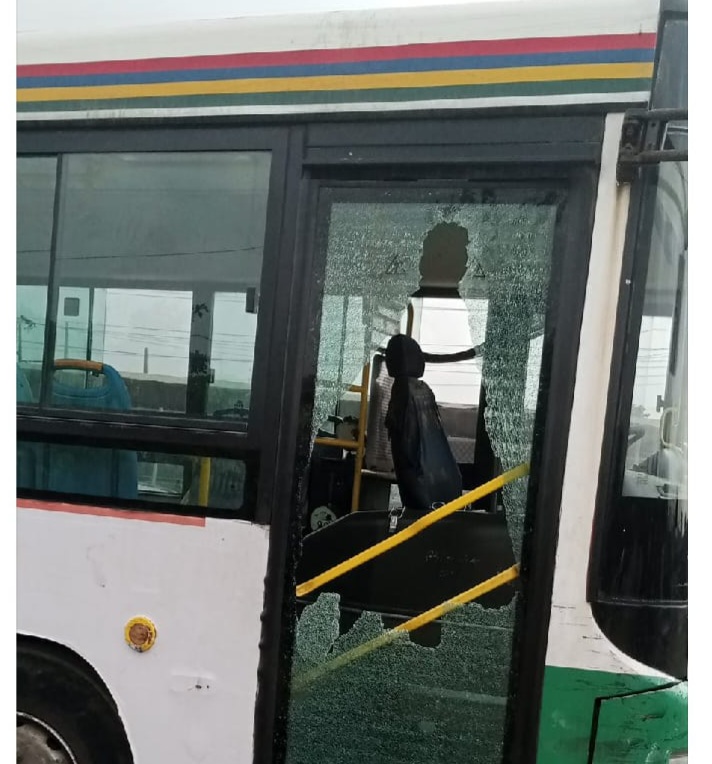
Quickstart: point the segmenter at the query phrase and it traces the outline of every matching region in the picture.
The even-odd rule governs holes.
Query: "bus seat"
[[[64,445],[47,445],[47,463],[43,488],[47,490],[70,493],[132,499],[138,496],[138,459],[135,451]],[[52,390],[52,405],[66,408],[128,410],[132,407],[126,383],[114,368],[106,364],[85,361],[64,359],[56,362],[56,369],[84,371],[102,376],[104,384],[95,387],[83,388],[66,384],[54,378]]]
[[[18,441],[16,449],[16,487],[30,489],[36,487],[36,480],[39,450],[41,447],[35,443]],[[31,387],[24,373],[18,364],[16,368],[16,403],[32,403],[34,399]]]
[[[390,400],[386,416],[386,427],[389,434],[396,478],[402,502],[407,509],[428,511],[435,505],[451,501],[462,494],[462,477],[446,436],[433,392],[421,378],[425,369],[424,357],[418,342],[405,335],[396,335],[390,339],[386,351],[386,364],[389,376],[393,378]]]
[[[372,357],[366,448],[364,463],[366,469],[386,474],[394,472],[390,444],[385,424],[385,418],[390,398],[393,379],[388,376],[384,354],[377,353]],[[437,401],[437,405],[443,426],[450,448],[463,476],[463,487],[467,489],[475,485],[465,485],[467,477],[472,473],[479,413],[479,406],[470,404],[461,404]]]

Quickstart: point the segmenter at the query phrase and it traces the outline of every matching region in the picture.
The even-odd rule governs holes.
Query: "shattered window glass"
[[[549,274],[557,205],[551,202],[543,204],[505,204],[483,205],[466,211],[461,222],[469,229],[471,247],[468,268],[460,288],[466,299],[477,297],[485,288],[489,301],[489,307],[482,374],[487,396],[485,423],[494,451],[505,471],[529,460],[533,435]],[[503,487],[503,500],[516,557],[520,559],[528,480],[524,478]],[[477,331],[477,317],[472,314],[473,334]]]
[[[431,206],[347,202],[333,201],[327,197],[323,202],[329,206],[327,254],[313,422],[315,431],[323,426],[348,387],[359,382],[362,368],[372,353],[396,332],[410,295],[417,290],[419,281],[418,263],[421,255],[423,234],[427,231],[432,210]]]
[[[486,609],[474,603],[448,615],[442,625],[440,642],[435,648],[416,645],[404,633],[385,646],[373,645],[385,633],[380,615],[365,611],[347,634],[339,636],[339,597],[333,594],[323,594],[303,612],[298,624],[293,667],[293,683],[288,739],[288,764],[436,764],[454,762],[501,764],[515,602],[500,609]],[[349,652],[357,654],[346,664],[337,663]]]
[[[320,199],[320,227],[317,243],[326,259],[312,435],[324,427],[351,385],[360,382],[362,368],[401,326],[409,300],[430,288],[429,295],[442,295],[444,286],[467,307],[471,346],[478,346],[477,375],[469,375],[466,383],[485,386],[484,426],[496,461],[495,475],[530,460],[541,364],[554,229],[564,194],[518,189],[328,189]],[[300,601],[293,657],[287,764],[440,763],[502,763],[517,589],[495,604],[471,602],[409,634],[392,632],[393,627],[480,583],[445,569],[458,554],[444,530],[432,555],[420,553],[385,580],[368,571],[363,576],[370,583],[360,593],[336,580],[309,598]],[[504,513],[497,516],[508,549],[495,573],[520,560],[528,481],[521,479],[503,488]],[[388,606],[387,591],[397,591],[396,580],[416,591],[418,569],[426,567],[431,580],[447,580],[453,591],[407,612]],[[438,226],[456,232],[463,248],[463,270],[447,285],[445,257],[423,266],[425,242]],[[366,521],[376,512],[363,510],[330,525],[330,534]],[[308,563],[319,573],[335,563],[325,557]],[[495,519],[492,514],[464,510],[465,520]],[[347,550],[338,561],[354,554],[345,538],[329,547]],[[488,544],[484,535],[465,551],[468,558],[478,557],[477,544]],[[443,353],[450,353],[454,334],[443,331]],[[315,546],[305,539],[301,568]],[[418,546],[412,539],[401,546],[403,556]],[[369,607],[378,595],[380,605]]]

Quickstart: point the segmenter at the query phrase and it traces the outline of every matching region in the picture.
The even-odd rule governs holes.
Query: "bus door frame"
[[[276,292],[284,297],[277,309],[289,314],[286,344],[285,378],[293,381],[286,387],[276,463],[278,479],[274,483],[270,554],[266,582],[260,673],[255,722],[255,764],[282,764],[286,751],[291,655],[295,625],[294,571],[299,537],[298,503],[308,459],[324,262],[315,249],[319,189],[336,184],[375,184],[380,187],[405,181],[440,182],[528,180],[542,182],[551,179],[566,181],[568,198],[563,218],[558,222],[551,271],[549,312],[561,317],[556,332],[547,318],[522,560],[521,579],[526,595],[519,600],[514,634],[527,636],[515,641],[510,680],[517,700],[509,705],[504,760],[535,763],[562,485],[589,258],[606,107],[553,117],[536,110],[519,116],[409,119],[401,115],[389,120],[327,121],[295,126],[290,133],[281,252],[291,265],[286,272],[297,277]],[[547,406],[544,397],[557,404]]]

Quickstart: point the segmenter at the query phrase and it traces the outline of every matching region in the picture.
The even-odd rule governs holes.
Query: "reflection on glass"
[[[27,405],[37,401],[39,394],[39,382],[43,354],[47,303],[47,285],[48,281],[56,178],[56,159],[52,157],[19,157],[17,161],[17,195],[16,270],[17,274],[16,311],[17,402]]]
[[[661,164],[656,197],[656,224],[653,230],[638,348],[623,489],[623,495],[656,498],[687,498],[687,165]]]
[[[237,418],[244,424],[249,409],[270,164],[270,154],[262,152],[143,153],[64,155],[58,220],[53,221],[50,176],[28,166],[19,183],[23,219],[39,220],[47,229],[41,243],[36,232],[18,238],[18,283],[21,287],[17,332],[22,334],[24,359],[33,329],[43,337],[46,294],[27,291],[32,283],[47,285],[52,225],[56,230],[56,305],[54,358],[63,361],[93,361],[115,370],[129,392],[129,407],[141,411],[183,413],[198,417],[213,416]],[[55,405],[68,405],[54,390],[48,401]],[[44,214],[31,214],[40,203],[45,206]],[[82,408],[84,404],[76,394],[72,405]]]
[[[237,512],[243,507],[247,469],[244,461],[96,447],[20,442],[17,449],[17,489],[57,492],[93,498],[129,499],[192,507],[206,507]]]

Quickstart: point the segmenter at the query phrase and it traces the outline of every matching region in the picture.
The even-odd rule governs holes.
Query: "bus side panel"
[[[585,670],[547,666],[541,714],[542,721],[538,751],[538,762],[564,764],[607,764],[667,762],[670,755],[687,748],[687,682],[669,686],[662,677]]]
[[[17,517],[18,632],[52,640],[73,650],[92,665],[115,697],[137,764],[154,762],[231,764],[251,762],[260,632],[269,529],[240,521],[194,518],[23,501]],[[123,635],[127,622],[138,615],[153,621],[158,632],[154,646],[143,654],[130,649]]]

